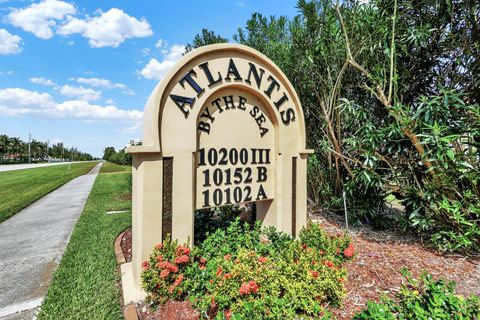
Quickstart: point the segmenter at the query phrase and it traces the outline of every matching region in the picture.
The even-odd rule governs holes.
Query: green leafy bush
[[[455,283],[442,280],[434,280],[431,275],[425,274],[421,275],[418,280],[414,278],[405,270],[403,272],[407,282],[396,296],[396,299],[383,297],[379,303],[368,301],[366,309],[354,315],[354,319],[388,319],[480,319],[480,301],[479,297],[473,295],[466,298],[455,293]]]
[[[294,240],[288,235],[271,228],[261,228],[258,223],[252,227],[248,224],[241,224],[237,218],[227,229],[218,229],[190,253],[185,254],[186,247],[170,241],[157,245],[148,261],[144,263],[145,270],[142,275],[144,286],[153,305],[164,304],[168,299],[183,300],[188,298],[203,317],[237,319],[249,317],[270,319],[287,318],[294,318],[300,315],[317,317],[322,316],[327,317],[323,305],[327,303],[331,305],[339,305],[345,293],[344,282],[347,276],[346,269],[342,267],[342,262],[354,255],[353,245],[346,236],[328,237],[316,223],[310,223],[301,231],[300,240]]]

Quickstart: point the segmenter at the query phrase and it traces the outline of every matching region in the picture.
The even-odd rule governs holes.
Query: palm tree
[[[8,151],[9,137],[6,135],[2,134],[1,136],[0,134],[0,154],[2,155],[0,158],[5,158],[7,154],[8,156]]]

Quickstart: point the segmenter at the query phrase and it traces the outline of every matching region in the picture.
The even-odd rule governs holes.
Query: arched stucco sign
[[[132,268],[135,286],[140,287],[141,262],[148,259],[151,250],[167,233],[182,243],[188,239],[193,242],[193,214],[195,210],[238,203],[256,202],[257,220],[295,236],[306,223],[306,167],[305,130],[303,111],[296,92],[282,71],[264,55],[246,46],[230,44],[218,44],[199,48],[182,57],[153,91],[145,107],[143,130],[143,146],[131,146],[126,150],[133,155],[133,248]]]

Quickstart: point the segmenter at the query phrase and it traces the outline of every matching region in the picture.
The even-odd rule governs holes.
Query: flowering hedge
[[[301,232],[298,240],[294,240],[289,236],[272,228],[261,228],[258,223],[253,229],[246,225],[242,226],[238,220],[230,225],[227,230],[218,230],[207,238],[201,245],[190,251],[187,245],[179,245],[174,241],[167,241],[156,246],[149,260],[144,262],[143,285],[148,294],[148,299],[154,306],[165,303],[168,299],[179,300],[190,300],[204,318],[223,317],[227,319],[243,318],[247,316],[255,318],[293,318],[299,315],[318,316],[324,314],[324,304],[338,305],[345,294],[344,284],[347,274],[341,263],[355,255],[353,245],[347,236],[328,237],[317,224],[310,223]]]

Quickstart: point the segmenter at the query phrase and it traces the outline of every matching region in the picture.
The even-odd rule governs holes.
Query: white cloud
[[[127,39],[143,37],[149,36],[153,34],[149,23],[145,18],[137,19],[126,14],[123,10],[117,8],[113,8],[108,11],[103,13],[99,16],[93,17],[87,17],[86,19],[70,18],[58,29],[57,33],[64,35],[68,35],[77,33],[89,39],[89,43],[91,47],[117,47]]]
[[[88,101],[97,100],[101,98],[102,91],[97,91],[89,88],[85,88],[81,86],[75,87],[77,86],[63,85],[65,86],[61,87],[59,91],[62,95],[70,97],[74,97],[80,100]]]
[[[51,96],[47,93],[40,93],[36,91],[32,91],[20,88],[7,88],[5,89],[0,89],[0,107],[8,107],[12,106],[19,107],[34,107],[38,106],[42,108],[46,108],[54,106],[54,101]]]
[[[156,48],[160,48],[162,47],[164,43],[162,39],[160,39],[156,42],[155,46]]]
[[[116,102],[112,99],[108,99],[104,102],[107,104],[112,105],[116,104],[114,103]]]
[[[238,1],[237,3],[236,1],[236,5],[240,7],[246,7],[246,5],[244,1]]]
[[[63,20],[68,15],[76,13],[76,8],[71,4],[63,1],[53,0],[45,0],[38,3],[35,3],[25,8],[19,9],[15,9],[7,16],[7,20],[13,25],[21,28],[25,31],[30,32],[42,39],[50,39],[53,35],[52,27],[53,29],[56,25],[56,20]]]
[[[5,89],[0,89],[0,115],[6,115],[10,116],[30,114],[34,114],[57,117],[66,117],[87,119],[94,120],[132,120],[136,123],[142,119],[143,113],[137,110],[125,110],[112,105],[103,106],[89,103],[90,102],[79,100],[67,100],[60,103],[55,102],[51,96],[47,93],[41,93],[20,88],[7,88]]]
[[[167,50],[161,50],[164,56],[162,61],[160,63],[156,58],[152,58],[149,62],[140,72],[142,76],[148,79],[161,80],[170,69],[174,65],[177,60],[181,58],[185,51],[185,47],[180,45],[173,45]]]
[[[124,84],[122,83],[114,83],[111,81],[107,79],[99,78],[84,78],[81,77],[74,79],[75,80],[79,83],[93,87],[99,87],[109,89],[118,89],[122,90],[123,93],[127,95],[135,95],[135,93]]]
[[[55,86],[58,85],[54,82],[52,80],[41,77],[34,77],[29,79],[30,82],[36,84],[48,86]]]
[[[77,118],[104,119],[130,119],[137,120],[142,118],[143,114],[141,111],[135,110],[126,110],[120,109],[113,105],[102,106],[98,105],[91,104],[87,101],[75,100],[68,100],[55,106],[55,111],[62,115]]]
[[[0,75],[13,75],[14,73],[14,71],[13,70],[9,70],[4,72],[2,71],[0,71]]]
[[[7,55],[19,53],[22,50],[20,46],[21,40],[19,36],[11,34],[6,30],[4,29],[0,29],[0,55]]]

